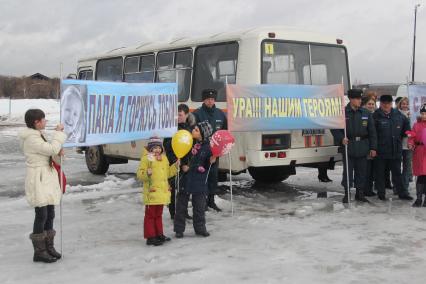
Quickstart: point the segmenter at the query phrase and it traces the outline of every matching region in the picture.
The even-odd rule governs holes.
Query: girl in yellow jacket
[[[163,206],[170,204],[171,194],[168,179],[176,175],[177,171],[178,162],[169,166],[169,162],[166,156],[163,152],[162,141],[157,137],[151,137],[147,146],[142,155],[140,163],[137,172],[137,178],[143,182],[143,201],[145,205],[144,228],[144,238],[147,239],[147,245],[152,245],[156,246],[161,245],[166,241],[170,241],[170,238],[166,237],[163,232],[162,216],[163,212]]]

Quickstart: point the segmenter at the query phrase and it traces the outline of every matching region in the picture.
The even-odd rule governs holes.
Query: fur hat
[[[202,92],[202,100],[204,101],[205,99],[212,98],[216,100],[217,98],[217,91],[214,89],[204,89]]]
[[[393,97],[391,95],[383,94],[385,95],[381,95],[380,98],[380,102],[385,102],[390,103],[388,102],[393,102]]]
[[[422,112],[426,112],[426,102],[425,105],[424,103],[420,109],[420,114]]]
[[[361,98],[363,93],[364,92],[360,89],[350,89],[349,91],[348,89],[347,95],[348,93],[348,98],[352,99],[357,98]]]
[[[162,141],[159,137],[155,136],[153,137],[151,137],[148,142],[147,147],[147,149],[150,153],[151,151],[155,146],[159,146],[163,151]]]
[[[206,120],[207,121],[203,121],[196,124],[197,127],[199,128],[202,138],[203,141],[207,141],[213,133],[213,130],[211,124]]]

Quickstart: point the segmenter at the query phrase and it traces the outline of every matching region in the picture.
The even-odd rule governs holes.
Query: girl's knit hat
[[[162,144],[162,140],[159,137],[155,136],[153,137],[151,137],[148,142],[147,147],[147,149],[150,153],[152,149],[153,148],[156,146],[158,146],[163,150]]]
[[[195,125],[199,128],[202,138],[203,141],[208,141],[208,140],[213,133],[213,130],[211,125],[207,120],[205,121],[200,122]]]
[[[424,103],[420,109],[420,112],[426,112],[426,103],[425,104]]]

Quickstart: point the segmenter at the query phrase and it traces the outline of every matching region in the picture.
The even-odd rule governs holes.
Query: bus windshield
[[[264,41],[262,44],[262,84],[293,84],[316,85],[321,85],[340,84],[343,78],[345,92],[349,87],[348,75],[348,70],[346,49],[342,46],[308,43],[304,43],[280,41]]]

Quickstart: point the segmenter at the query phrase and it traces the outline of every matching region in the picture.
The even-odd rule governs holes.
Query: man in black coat
[[[375,111],[373,115],[378,136],[378,146],[377,157],[374,163],[376,180],[375,181],[375,186],[378,191],[378,196],[380,200],[386,200],[385,193],[385,170],[387,166],[391,169],[392,177],[396,191],[400,199],[409,200],[414,199],[408,194],[408,189],[404,187],[402,179],[401,169],[402,149],[402,138],[406,135],[406,131],[411,130],[409,120],[399,111],[392,108],[393,97],[389,95],[382,95],[380,98],[380,108]]]
[[[203,102],[202,106],[193,112],[197,122],[208,121],[213,129],[213,133],[219,130],[223,129],[227,129],[227,120],[226,116],[223,111],[218,108],[216,108],[215,104],[217,96],[217,91],[213,89],[206,89],[202,91],[202,98]],[[208,178],[208,188],[209,190],[207,200],[207,206],[219,212],[222,210],[215,204],[214,197],[217,189],[218,177],[218,160],[212,164]]]
[[[344,130],[340,129],[332,130],[332,134],[340,147],[343,159],[343,172],[342,185],[345,190],[345,195],[342,202],[347,204],[350,197],[348,194],[348,189],[346,161],[346,157],[344,148],[347,144],[348,150],[348,161],[349,183],[351,185],[355,182],[356,193],[355,200],[362,202],[368,202],[364,195],[364,188],[367,182],[366,178],[367,174],[367,156],[376,157],[377,141],[376,131],[372,115],[369,111],[361,107],[362,90],[356,89],[352,89],[348,91],[348,96],[350,101],[345,108],[346,128],[346,138],[344,134]]]

